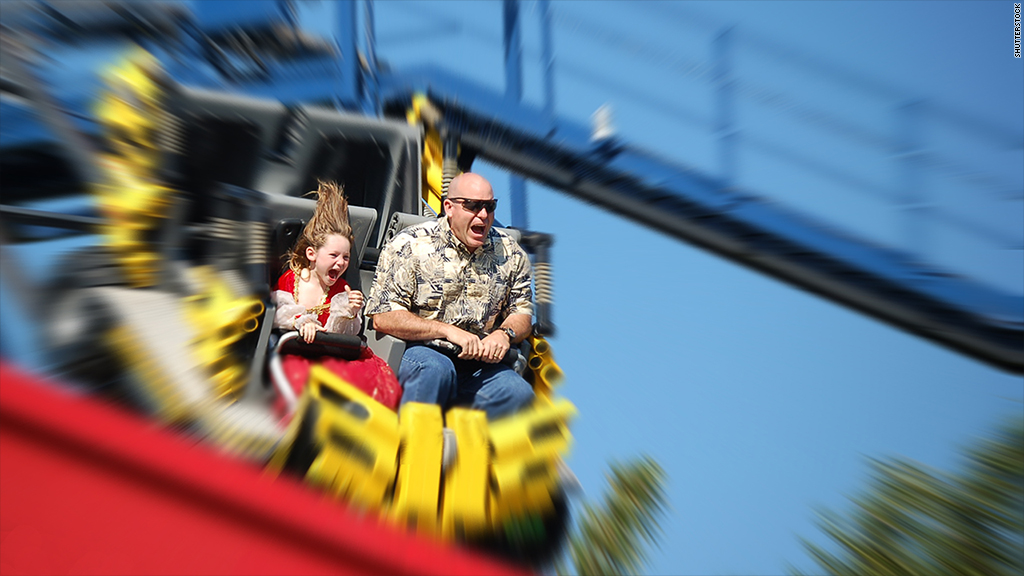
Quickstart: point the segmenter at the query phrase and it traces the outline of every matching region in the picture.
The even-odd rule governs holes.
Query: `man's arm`
[[[400,339],[411,341],[418,341],[436,339],[447,339],[449,329],[454,327],[439,321],[425,319],[407,310],[394,310],[386,312],[378,313],[373,316],[373,326],[376,331],[386,333]]]
[[[458,358],[469,359],[480,359],[481,341],[478,336],[454,326],[435,320],[424,319],[413,313],[405,310],[394,310],[373,315],[374,330],[386,333],[403,340],[410,341],[419,341],[437,339],[444,339],[458,345],[463,349]]]
[[[512,314],[503,321],[500,328],[510,328],[516,332],[516,339],[510,343],[515,344],[521,342],[531,334],[532,330],[532,316],[528,314]]]

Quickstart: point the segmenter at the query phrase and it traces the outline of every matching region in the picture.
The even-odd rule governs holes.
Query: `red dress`
[[[346,360],[329,356],[313,358],[289,354],[282,357],[282,368],[298,398],[307,384],[310,368],[315,363],[321,365],[392,410],[397,410],[402,394],[401,386],[391,368],[368,348],[364,347],[360,358],[353,360]],[[279,278],[274,296],[280,312],[275,318],[274,327],[289,330],[294,329],[293,323],[296,315],[300,317],[318,313],[316,317],[321,326],[328,326],[341,333],[357,334],[362,323],[358,315],[354,318],[349,317],[331,318],[332,308],[336,311],[347,308],[346,282],[341,278],[330,288],[322,305],[309,309],[301,309],[296,313],[280,313],[289,311],[288,305],[294,307],[296,301],[295,274],[289,269]],[[275,408],[281,414],[285,413],[284,399],[278,398],[275,403]]]

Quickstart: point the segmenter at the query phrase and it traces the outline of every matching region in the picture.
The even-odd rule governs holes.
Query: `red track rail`
[[[227,456],[122,409],[76,394],[0,361],[0,574],[156,574],[523,574],[521,570],[471,552],[411,534],[359,514],[289,478],[269,479],[258,466]]]

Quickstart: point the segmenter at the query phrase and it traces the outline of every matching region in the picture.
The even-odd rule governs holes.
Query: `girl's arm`
[[[277,290],[271,295],[277,306],[273,324],[274,329],[287,330],[298,330],[305,324],[312,322],[318,324],[317,316],[313,313],[307,314],[304,307],[296,303],[292,294],[282,290]]]
[[[362,294],[357,291],[350,291],[346,286],[346,291],[335,295],[331,300],[330,313],[326,327],[327,332],[355,335],[359,334],[363,324],[361,311],[362,307]]]

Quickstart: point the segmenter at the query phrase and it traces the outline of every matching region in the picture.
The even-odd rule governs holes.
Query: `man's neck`
[[[443,218],[444,224],[444,229],[446,234],[450,235],[455,245],[460,248],[468,254],[473,254],[484,246],[489,238],[486,236],[484,244],[476,249],[471,249],[454,233],[447,215]],[[488,235],[489,237],[489,230]]]

